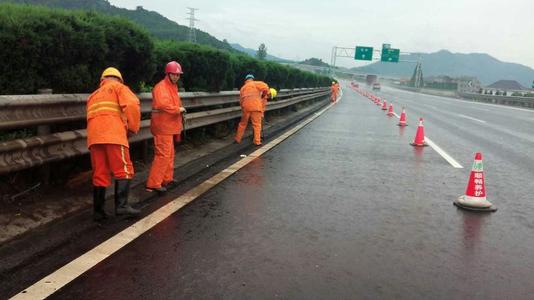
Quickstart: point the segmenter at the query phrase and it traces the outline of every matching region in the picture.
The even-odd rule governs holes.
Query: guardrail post
[[[46,164],[41,167],[39,171],[41,179],[43,184],[49,184],[50,180],[51,171],[50,166],[49,164]],[[49,135],[51,132],[51,126],[49,125],[40,125],[38,126],[37,127],[37,136]],[[51,94],[53,93],[53,89],[39,89],[37,94]]]

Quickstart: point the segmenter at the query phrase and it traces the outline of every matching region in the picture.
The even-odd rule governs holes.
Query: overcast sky
[[[400,48],[402,52],[434,52],[444,49],[460,53],[486,53],[502,61],[520,63],[534,68],[534,0],[449,0],[445,1],[417,0],[348,1],[340,0],[317,1],[259,0],[224,0],[220,1],[196,0],[183,1],[171,0],[108,0],[114,6],[132,9],[139,5],[157,12],[179,24],[188,26],[187,7],[198,8],[196,27],[220,39],[226,39],[231,43],[238,43],[247,48],[257,49],[261,43],[265,43],[269,54],[288,59],[301,60],[312,57],[320,58],[329,63],[333,47],[373,46],[379,49],[383,43],[389,43],[394,48]],[[349,67],[365,64],[348,58],[338,58],[337,64]]]

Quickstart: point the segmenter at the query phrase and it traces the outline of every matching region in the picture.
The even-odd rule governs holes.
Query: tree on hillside
[[[260,45],[256,54],[256,57],[260,60],[265,60],[267,55],[267,49],[264,43],[260,44]]]
[[[322,59],[315,58],[311,57],[313,58],[307,59],[301,62],[301,64],[306,64],[316,66],[324,67],[328,67],[330,66],[326,63],[322,61]]]

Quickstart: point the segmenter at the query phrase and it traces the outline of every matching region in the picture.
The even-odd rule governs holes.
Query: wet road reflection
[[[346,98],[300,132],[255,161],[124,249],[58,293],[53,297],[83,299],[144,298],[321,299],[528,299],[534,294],[534,241],[528,217],[529,209],[514,211],[504,209],[495,215],[483,215],[460,211],[451,202],[465,191],[466,171],[453,168],[429,147],[412,147],[409,143],[415,134],[416,126],[400,129],[369,101],[353,94],[345,93]]]

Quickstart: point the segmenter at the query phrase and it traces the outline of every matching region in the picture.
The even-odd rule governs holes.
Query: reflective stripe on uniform
[[[128,165],[125,157],[125,153],[124,148],[125,148],[122,144],[121,147],[121,156],[123,164],[124,171],[126,175],[126,179],[130,179],[130,173],[128,171]]]
[[[107,111],[112,111],[120,113],[121,111],[119,104],[115,102],[103,101],[104,102],[99,102],[92,105],[88,107],[87,112],[88,114],[93,113],[100,111],[106,110]]]

